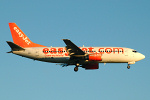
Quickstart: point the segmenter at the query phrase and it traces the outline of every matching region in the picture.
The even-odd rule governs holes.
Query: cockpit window
[[[131,52],[138,53],[136,52],[138,51],[134,50]]]

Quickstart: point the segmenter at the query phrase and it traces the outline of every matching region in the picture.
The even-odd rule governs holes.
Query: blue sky
[[[36,2],[33,0],[0,0],[0,35],[1,33],[0,42],[1,51],[0,54],[1,58],[0,69],[0,100],[71,100],[139,100],[150,100],[150,63],[149,59],[150,39],[150,1],[148,0],[77,0],[36,0]],[[63,67],[55,64],[36,61],[11,54],[5,53],[11,50],[5,41],[13,41],[11,35],[8,24],[10,22],[15,22],[33,42],[48,46],[65,46],[65,43],[61,39],[67,38],[73,41],[76,45],[81,46],[83,45],[88,46],[113,46],[126,47],[135,49],[146,56],[145,60],[140,61],[133,65],[131,65],[131,69],[127,71],[127,64],[105,64],[99,64],[100,68],[97,70],[90,70],[88,71],[81,68],[76,74],[73,70],[75,66]]]

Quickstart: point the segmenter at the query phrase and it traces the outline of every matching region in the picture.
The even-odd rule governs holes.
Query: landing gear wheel
[[[78,67],[75,67],[74,70],[76,73],[78,71]]]
[[[130,66],[128,64],[127,69],[130,69]]]

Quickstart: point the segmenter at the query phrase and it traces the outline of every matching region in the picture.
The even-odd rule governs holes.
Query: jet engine
[[[99,64],[97,63],[90,63],[82,65],[82,68],[85,68],[87,70],[98,69],[99,68]]]
[[[85,60],[92,61],[102,61],[102,54],[98,53],[94,53],[96,54],[89,54],[85,56]]]

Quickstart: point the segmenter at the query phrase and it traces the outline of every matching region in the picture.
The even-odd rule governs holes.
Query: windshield
[[[136,52],[138,51],[134,50],[131,52],[138,53]]]

